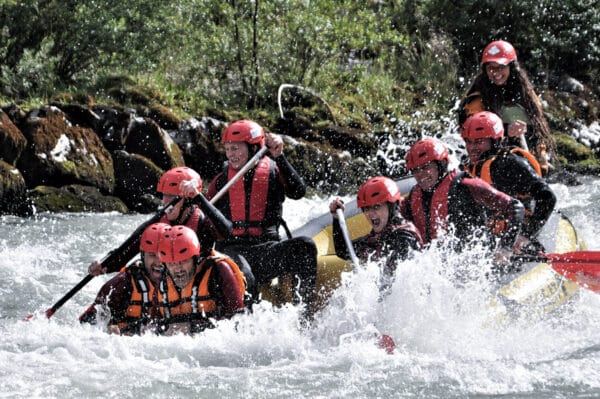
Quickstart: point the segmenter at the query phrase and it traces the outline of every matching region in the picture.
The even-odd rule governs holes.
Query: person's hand
[[[102,266],[101,262],[97,260],[96,260],[92,262],[88,268],[88,273],[93,276],[98,276],[98,275],[107,273],[107,268]]]
[[[527,125],[524,121],[518,120],[509,125],[507,133],[509,137],[517,137],[522,135],[526,133],[527,131]]]
[[[193,179],[191,180],[185,180],[180,182],[179,189],[183,197],[187,197],[192,198],[196,196],[200,193],[197,188],[199,186],[199,182],[197,180]]]
[[[499,247],[496,251],[494,255],[494,263],[497,265],[502,266],[509,265],[511,262],[511,258],[513,254],[512,250],[508,248],[503,247]]]
[[[111,324],[107,326],[107,333],[109,334],[113,334],[120,335],[121,333],[120,328],[115,324]]]
[[[278,135],[274,134],[266,134],[266,144],[272,157],[275,158],[279,157],[283,152],[283,142],[282,138]]]
[[[513,250],[515,254],[521,254],[530,246],[531,242],[528,238],[522,235],[519,235],[513,247]]]
[[[334,198],[331,202],[329,206],[330,210],[330,212],[335,220],[336,219],[338,218],[337,213],[337,209],[342,209],[343,212],[345,210],[345,206],[343,201],[339,198]]]

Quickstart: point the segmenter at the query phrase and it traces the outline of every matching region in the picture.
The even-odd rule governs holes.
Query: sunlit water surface
[[[375,285],[377,270],[373,267],[344,276],[344,281],[309,331],[298,327],[298,309],[291,307],[274,309],[263,301],[252,315],[243,315],[199,336],[160,337],[149,335],[133,337],[110,336],[99,326],[79,325],[78,315],[89,305],[108,276],[96,277],[48,320],[42,313],[82,279],[89,263],[119,245],[149,215],[91,214],[59,214],[25,218],[5,217],[0,219],[0,271],[3,277],[0,294],[0,397],[45,398],[124,397],[322,398],[370,398],[403,397],[426,398],[545,398],[600,397],[600,295],[584,290],[558,311],[541,320],[525,317],[503,326],[490,321],[488,301],[493,289],[484,278],[477,278],[486,267],[485,262],[476,262],[477,252],[449,262],[470,269],[475,281],[458,288],[447,278],[440,254],[430,251],[400,266],[393,290],[383,303],[378,303]],[[583,178],[585,185],[574,187],[552,185],[559,198],[558,206],[574,222],[590,249],[600,249],[600,187],[598,178]],[[285,218],[292,229],[327,210],[328,198],[286,201]],[[376,347],[374,334],[378,330],[393,336],[398,346],[393,356]],[[21,319],[33,312],[36,316],[27,322]]]

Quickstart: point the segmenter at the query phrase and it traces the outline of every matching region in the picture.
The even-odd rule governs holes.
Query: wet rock
[[[118,197],[104,195],[95,187],[79,185],[68,185],[57,188],[49,186],[38,186],[31,190],[29,194],[34,206],[35,212],[105,212],[114,211],[124,213],[129,212],[127,207]]]
[[[24,179],[18,169],[4,161],[0,160],[0,215],[9,214],[20,216],[30,215],[33,210],[32,205],[27,196],[27,191]]]
[[[0,111],[0,159],[14,166],[17,160],[25,148],[27,143],[27,141],[21,132],[4,111]]]
[[[24,177],[28,187],[34,187],[40,185],[49,185],[57,187],[70,184],[78,184],[91,185],[108,194],[112,193],[114,188],[114,173],[112,159],[110,154],[93,130],[74,125],[67,119],[65,114],[56,107],[47,106],[31,111],[23,123],[22,131],[28,143],[26,147],[18,161],[17,165]]]
[[[582,94],[585,88],[583,84],[574,78],[569,76],[563,76],[560,80],[558,84],[558,90],[567,92],[573,94]]]
[[[155,211],[162,202],[156,194],[156,188],[163,171],[150,160],[142,155],[136,154],[130,154],[124,151],[115,151],[113,154],[116,184],[115,189],[115,195],[122,199],[130,210],[142,213],[149,213]]]
[[[186,165],[198,172],[204,181],[208,182],[221,171],[225,157],[220,146],[220,139],[221,133],[227,125],[223,122],[209,117],[205,117],[200,119],[192,118],[182,120],[177,131],[170,132],[170,135],[182,151]]]
[[[119,107],[103,105],[95,105],[92,110],[99,118],[95,131],[102,141],[106,148],[110,151],[123,150],[125,145],[125,141],[131,121],[135,116],[135,114],[131,112],[125,112]]]
[[[185,162],[183,156],[179,147],[163,129],[155,122],[152,119],[137,117],[132,119],[127,132],[125,143],[125,150],[130,153],[134,153],[142,155],[149,159],[161,169],[166,170],[179,166],[184,166]]]

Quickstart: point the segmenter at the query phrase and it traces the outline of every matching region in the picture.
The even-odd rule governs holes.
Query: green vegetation
[[[476,70],[481,50],[492,39],[509,39],[518,50],[520,59],[541,89],[553,78],[567,72],[597,88],[600,65],[600,11],[591,0],[510,0],[502,2],[487,0],[391,0],[383,1],[297,0],[243,1],[227,0],[175,0],[167,2],[139,0],[109,1],[49,0],[13,1],[0,4],[0,98],[3,103],[34,104],[60,99],[169,107],[175,115],[232,115],[236,113],[274,117],[277,113],[277,88],[284,82],[313,89],[331,105],[338,123],[379,128],[389,122],[390,117],[407,122],[439,116],[446,116]]]

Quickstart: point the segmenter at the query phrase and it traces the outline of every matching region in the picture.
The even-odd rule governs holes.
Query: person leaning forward
[[[158,290],[158,302],[161,315],[157,332],[166,335],[172,335],[177,333],[192,334],[200,332],[207,328],[213,328],[216,321],[229,318],[243,311],[244,303],[245,279],[237,264],[229,257],[213,250],[203,251],[197,236],[193,230],[185,226],[173,226],[164,230],[159,245],[159,258],[165,265],[167,271],[160,282]]]
[[[141,258],[140,260],[124,268],[101,287],[94,302],[79,318],[80,322],[95,325],[101,317],[106,317],[108,321],[107,329],[109,333],[128,335],[139,334],[149,330],[153,331],[160,314],[158,309],[157,298],[157,287],[162,277],[164,267],[159,259],[158,250],[159,241],[164,230],[170,226],[164,223],[155,223],[148,226],[142,233],[139,247]]]
[[[520,200],[525,206],[525,219],[514,250],[518,253],[529,247],[537,253],[544,250],[535,238],[550,216],[556,204],[556,196],[545,180],[541,176],[541,170],[534,156],[522,148],[516,147],[504,146],[504,130],[503,123],[499,116],[489,111],[482,111],[469,117],[463,125],[461,135],[466,144],[467,153],[469,157],[464,167],[470,174],[481,178],[497,189]]]
[[[279,228],[283,222],[282,216],[284,198],[299,199],[305,195],[306,186],[303,180],[287,160],[283,152],[283,142],[280,136],[272,134],[267,135],[258,123],[248,120],[239,120],[229,125],[223,132],[221,140],[224,145],[227,160],[224,164],[223,170],[211,181],[206,197],[211,198],[264,146],[268,146],[268,155],[263,156],[258,163],[230,188],[227,194],[220,198],[215,205],[233,224],[232,234],[224,240],[216,242],[216,248],[229,255],[238,263],[247,263],[250,267],[257,284],[268,283],[273,278],[288,275],[293,275],[297,289],[294,301],[302,300],[306,307],[306,315],[310,316],[314,310],[313,305],[317,268],[317,250],[314,242],[309,237],[295,237],[282,241],[279,234]],[[254,298],[258,301],[258,292],[254,291]]]
[[[397,185],[392,179],[382,176],[378,176],[368,179],[359,189],[357,195],[357,205],[362,211],[371,226],[371,231],[365,236],[352,241],[353,249],[361,262],[377,261],[383,261],[379,285],[380,292],[384,293],[391,287],[398,262],[408,259],[414,251],[420,250],[423,244],[420,234],[416,228],[411,222],[407,222],[400,214],[399,205],[401,194]],[[350,260],[350,255],[346,246],[341,226],[336,211],[340,209],[344,210],[345,206],[338,197],[331,201],[329,208],[333,219],[333,239],[336,255],[343,259]]]
[[[425,243],[430,244],[434,239],[438,239],[452,231],[458,240],[454,248],[459,251],[472,242],[475,235],[479,236],[483,233],[491,232],[487,225],[489,214],[498,214],[505,221],[504,230],[496,232],[500,240],[498,249],[492,239],[487,243],[496,253],[495,257],[498,262],[507,263],[520,230],[524,215],[524,207],[518,200],[497,190],[484,181],[457,170],[448,171],[449,157],[447,148],[441,141],[434,138],[426,138],[415,143],[408,151],[406,157],[407,168],[412,172],[416,182],[408,197],[403,199],[401,206],[401,213],[408,220],[413,222],[419,230]]]
[[[196,232],[203,248],[210,251],[216,240],[227,236],[231,233],[232,225],[228,219],[202,195],[186,196],[180,187],[182,182],[187,182],[198,192],[202,191],[202,180],[197,172],[188,167],[176,167],[169,170],[162,175],[157,185],[157,191],[162,197],[162,205],[167,205],[177,196],[182,198],[173,205],[159,221],[171,225],[186,225]],[[118,271],[120,267],[130,261],[137,254],[134,250],[139,244],[139,237],[131,246],[122,249],[121,253],[115,257],[116,261],[111,264],[102,264],[98,261],[94,261],[87,269],[90,274],[95,276],[105,273],[112,273]],[[190,193],[189,188],[185,194]]]

